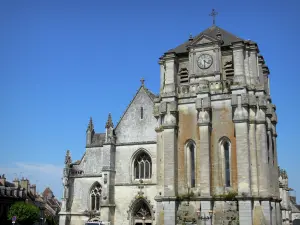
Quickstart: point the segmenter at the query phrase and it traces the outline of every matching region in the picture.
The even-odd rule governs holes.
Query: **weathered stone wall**
[[[200,182],[199,177],[200,167],[198,162],[198,158],[200,150],[199,145],[199,131],[197,123],[197,113],[194,102],[193,104],[189,104],[179,105],[178,110],[179,123],[178,134],[178,194],[185,194],[187,191],[187,176],[186,153],[186,145],[188,140],[193,140],[196,144],[196,150],[195,148],[196,156],[196,170],[195,174],[196,180],[196,186]]]
[[[157,162],[156,151],[156,144],[138,144],[136,145],[131,145],[117,146],[116,149],[116,168],[115,166],[116,174],[116,184],[133,184],[131,183],[139,184],[138,180],[134,180],[133,175],[133,162],[135,158],[136,154],[137,154],[141,151],[144,151],[148,153],[151,158],[152,164],[152,175],[150,183],[156,183],[157,176],[156,169]]]
[[[122,143],[137,142],[156,141],[156,135],[155,130],[156,120],[153,116],[153,102],[149,96],[146,92],[143,87],[139,91],[136,96],[131,103],[129,107],[123,116],[123,117],[115,129],[115,131],[117,138],[117,144]],[[143,119],[141,119],[141,107],[143,107]]]
[[[222,171],[222,160],[220,160],[220,142],[221,138],[226,137],[230,140],[231,144],[231,171],[232,189],[237,191],[237,173],[236,150],[236,140],[234,130],[234,124],[232,121],[232,113],[231,100],[227,99],[219,101],[212,101],[212,121],[211,144],[211,164],[212,178],[211,182],[212,186],[211,189],[213,194],[220,194],[224,193],[225,189],[224,190],[225,181],[224,179],[225,171]]]

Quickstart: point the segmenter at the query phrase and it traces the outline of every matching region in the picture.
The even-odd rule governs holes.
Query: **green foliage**
[[[180,195],[177,196],[177,198],[179,201],[188,200],[191,198],[193,198],[195,195],[193,191],[188,191],[188,193]]]
[[[17,222],[25,225],[29,224],[33,224],[34,222],[38,221],[39,217],[39,210],[36,206],[23,202],[15,202],[11,207],[8,213],[8,220],[11,220],[13,216],[16,216],[17,218]]]
[[[215,195],[213,197],[215,200],[216,198],[220,198],[226,201],[230,201],[235,200],[235,199],[238,194],[237,192],[232,191],[225,194]]]
[[[48,225],[57,225],[58,224],[54,217],[50,216],[46,216],[46,220]]]

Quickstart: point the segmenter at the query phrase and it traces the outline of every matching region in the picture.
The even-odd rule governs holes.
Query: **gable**
[[[155,133],[156,120],[153,114],[153,94],[146,89],[142,86],[137,93],[125,112],[118,124],[115,130],[117,144],[126,143],[130,143],[147,142],[156,141],[156,131]]]
[[[193,45],[205,44],[217,41],[216,39],[210,37],[205,35],[201,35],[200,37],[195,40],[194,41],[192,44]]]

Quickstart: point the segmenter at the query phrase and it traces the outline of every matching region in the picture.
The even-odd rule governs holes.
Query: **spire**
[[[112,120],[111,113],[109,113],[105,128],[109,129],[107,128],[113,128],[114,126]]]
[[[91,116],[89,122],[88,126],[87,131],[93,131],[94,129],[93,120],[92,122],[92,118]]]

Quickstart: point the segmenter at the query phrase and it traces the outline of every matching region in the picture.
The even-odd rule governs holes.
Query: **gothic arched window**
[[[228,141],[225,141],[223,144],[224,151],[225,165],[225,181],[226,187],[232,186],[231,185],[231,181],[230,164],[230,145]]]
[[[195,154],[196,146],[194,142],[195,141],[189,141],[186,146],[186,158],[187,172],[188,182],[191,188],[195,187],[196,182],[195,175],[195,158],[196,160]]]
[[[231,185],[231,144],[228,138],[224,137],[220,142],[220,146],[222,163],[222,171],[224,179],[224,184],[226,187],[230,187]]]
[[[134,162],[134,175],[135,179],[151,179],[152,173],[152,164],[150,156],[145,152],[141,152],[136,158]]]
[[[101,186],[99,183],[96,183],[91,190],[90,196],[91,200],[91,210],[97,210],[97,212],[100,208],[100,204],[101,192],[102,191]]]

